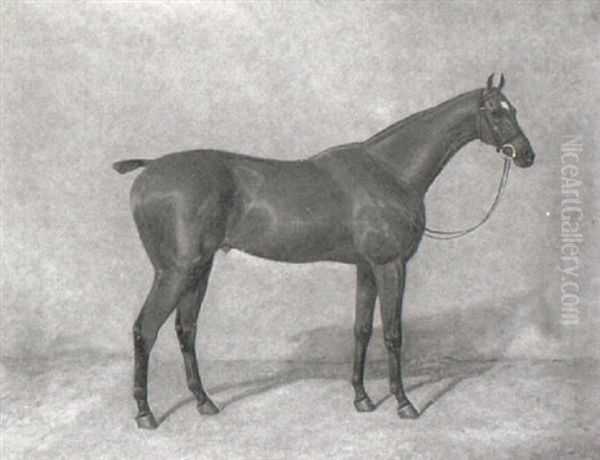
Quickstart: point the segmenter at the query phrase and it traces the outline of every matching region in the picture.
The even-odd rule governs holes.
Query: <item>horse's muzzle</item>
[[[525,168],[531,167],[533,165],[535,157],[533,150],[529,149],[524,149],[520,154],[516,154],[514,158],[514,162],[518,167]]]
[[[527,168],[533,165],[535,156],[531,145],[526,137],[522,136],[517,138],[514,142],[505,144],[501,147],[500,151],[505,158],[512,158],[515,165],[521,168]]]

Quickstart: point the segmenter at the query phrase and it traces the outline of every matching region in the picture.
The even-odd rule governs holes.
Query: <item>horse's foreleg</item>
[[[405,284],[406,269],[403,261],[396,262],[374,267],[377,288],[380,300],[381,312],[384,330],[384,337],[385,345],[388,351],[390,388],[391,392],[396,398],[398,402],[398,413],[401,418],[416,418],[419,414],[407,397],[403,386],[401,368],[402,324],[402,302]]]
[[[138,408],[137,423],[140,428],[156,428],[158,425],[149,407],[147,397],[147,386],[148,364],[150,352],[155,342],[160,328],[174,309],[184,290],[188,279],[186,273],[178,271],[170,270],[157,272],[155,276],[154,283],[146,301],[134,325],[133,331],[134,347],[134,395]]]
[[[355,394],[354,404],[357,411],[362,412],[368,412],[373,411],[375,407],[366,392],[364,386],[364,368],[367,348],[372,332],[373,315],[377,293],[375,279],[372,271],[369,266],[361,265],[357,265],[356,303],[354,333],[355,339],[354,364],[352,382]]]
[[[218,408],[214,404],[207,395],[204,390],[199,372],[195,348],[196,328],[197,320],[199,313],[206,291],[209,277],[212,266],[212,258],[209,262],[202,266],[197,268],[197,280],[195,286],[184,295],[177,306],[177,312],[175,325],[184,361],[187,383],[188,387],[197,399],[197,408],[200,413],[206,415],[215,414],[219,412]]]

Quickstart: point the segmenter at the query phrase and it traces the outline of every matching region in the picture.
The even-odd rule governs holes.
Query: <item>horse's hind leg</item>
[[[152,288],[136,321],[133,330],[135,363],[134,368],[134,395],[138,408],[137,423],[140,428],[157,428],[157,423],[148,405],[147,394],[147,386],[148,364],[150,352],[156,340],[159,330],[176,306],[185,288],[188,278],[184,271],[172,270],[157,270]]]
[[[207,395],[204,390],[199,372],[195,348],[195,343],[197,324],[197,320],[203,299],[205,295],[212,266],[212,258],[209,262],[197,267],[194,276],[196,285],[191,289],[182,297],[177,306],[176,319],[175,325],[184,361],[187,383],[188,387],[197,399],[197,407],[199,412],[204,415],[217,414],[219,410]]]
[[[147,401],[147,379],[149,354],[154,344],[159,330],[168,317],[182,300],[185,304],[191,304],[191,298],[203,295],[211,263],[222,234],[221,227],[212,223],[202,225],[201,220],[202,216],[193,211],[197,202],[185,205],[160,207],[155,204],[138,207],[134,213],[141,239],[155,269],[155,282],[134,326],[135,367],[134,372],[134,394],[138,407],[137,423],[140,428],[155,428],[157,424],[153,416]],[[184,330],[182,337],[186,338],[186,351],[190,346],[189,332]],[[181,307],[186,314],[189,309]],[[188,324],[187,319],[180,324]]]

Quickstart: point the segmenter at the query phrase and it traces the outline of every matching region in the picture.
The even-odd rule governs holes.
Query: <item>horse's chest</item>
[[[414,252],[421,238],[424,228],[424,210],[422,205],[414,200],[409,194],[400,191],[395,193],[373,193],[356,200],[353,211],[353,231],[355,243],[358,251],[368,259],[376,263],[385,263],[400,258],[409,258]]]

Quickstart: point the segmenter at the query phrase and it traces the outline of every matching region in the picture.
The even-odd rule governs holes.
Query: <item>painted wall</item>
[[[597,356],[598,241],[598,188],[591,185],[598,176],[599,69],[598,48],[599,3],[424,3],[331,4],[299,3],[107,4],[2,4],[2,242],[1,354],[11,356],[73,352],[83,348],[130,354],[130,329],[149,287],[152,271],[136,235],[128,206],[128,191],[134,175],[119,176],[109,167],[112,161],[135,157],[152,157],[186,149],[212,147],[278,159],[303,158],[336,144],[361,140],[406,116],[483,85],[490,72],[504,72],[507,79],[505,93],[519,110],[519,121],[539,154],[537,164],[530,170],[513,170],[506,194],[492,220],[474,235],[452,242],[425,241],[410,265],[405,314],[409,338],[419,322],[454,326],[448,337],[472,334],[483,351],[502,342],[502,353],[517,356]],[[200,322],[198,346],[204,358],[276,358],[329,357],[327,331],[338,331],[343,342],[350,340],[353,317],[354,269],[336,264],[288,265],[259,260],[233,251],[218,257]],[[502,165],[494,150],[474,142],[453,159],[426,197],[430,226],[455,229],[478,221],[492,202]],[[584,239],[579,260],[579,325],[561,326],[560,259],[561,147],[566,135],[581,135],[585,147],[579,156]],[[156,354],[169,358],[178,354],[171,321],[162,331]]]

